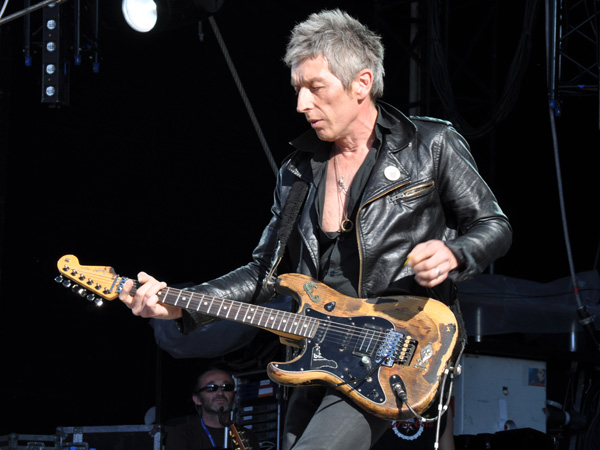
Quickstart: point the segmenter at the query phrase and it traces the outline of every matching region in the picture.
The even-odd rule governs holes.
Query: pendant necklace
[[[344,181],[344,177],[339,175],[338,169],[337,158],[337,153],[333,157],[334,169],[336,181],[338,189],[338,201],[340,208],[342,219],[340,224],[340,228],[342,232],[348,232],[352,230],[354,226],[353,222],[347,217],[346,202],[346,197],[348,194],[349,189],[348,188]]]

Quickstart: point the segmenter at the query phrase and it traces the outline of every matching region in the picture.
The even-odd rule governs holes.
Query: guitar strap
[[[277,268],[283,257],[289,236],[298,216],[306,197],[308,190],[308,183],[300,178],[296,178],[291,188],[290,193],[286,202],[282,209],[282,217],[277,236],[277,245],[273,256],[270,270],[268,276],[266,277],[265,284],[272,282],[272,278]]]

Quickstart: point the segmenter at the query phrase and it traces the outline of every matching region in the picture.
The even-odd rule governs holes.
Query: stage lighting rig
[[[0,25],[24,16],[24,39],[23,48],[24,62],[27,67],[33,66],[35,54],[41,57],[41,102],[52,106],[69,105],[70,65],[81,66],[86,59],[90,59],[93,73],[99,73],[99,56],[98,52],[99,30],[99,0],[43,0],[32,5],[30,0],[25,0],[23,10],[0,19]],[[38,27],[39,15],[31,14],[42,8],[41,21]],[[31,24],[34,19],[37,25]]]
[[[190,24],[201,20],[216,13],[222,5],[224,0],[122,0],[122,9],[123,15],[128,25],[134,30],[141,33],[156,32]]]
[[[43,9],[42,30],[42,103],[60,104],[68,104],[69,89],[68,88],[68,79],[69,75],[68,64],[65,60],[64,55],[64,41],[61,12],[59,5],[53,3]]]

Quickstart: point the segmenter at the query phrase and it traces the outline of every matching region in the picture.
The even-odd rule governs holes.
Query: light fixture
[[[139,32],[147,32],[153,29],[157,22],[157,6],[154,0],[123,0],[122,5],[122,11],[126,21],[130,27]]]
[[[123,15],[127,23],[133,30],[144,33],[158,31],[185,25],[196,22],[217,12],[223,4],[224,0],[122,0],[122,9]]]
[[[61,28],[61,19],[62,14],[60,5],[56,3],[52,3],[48,6],[44,7],[43,12],[42,49],[42,102],[55,106],[62,104],[68,104],[68,65],[64,57],[64,49],[62,43],[64,32]]]

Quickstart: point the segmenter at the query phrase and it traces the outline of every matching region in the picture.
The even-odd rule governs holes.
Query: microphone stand
[[[220,424],[224,427],[224,446],[225,448],[229,448],[230,426],[232,422],[230,418],[225,412],[223,407],[221,407],[220,410],[219,416],[219,420]]]

